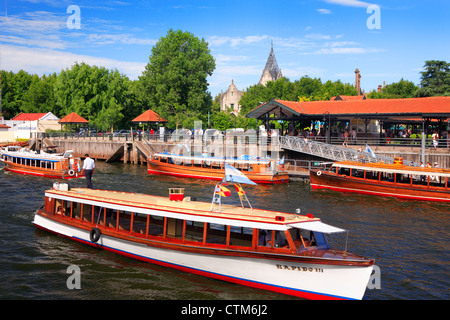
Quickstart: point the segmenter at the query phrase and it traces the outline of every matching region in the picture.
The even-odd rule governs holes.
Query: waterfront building
[[[239,102],[244,91],[239,90],[234,83],[234,80],[232,80],[230,85],[225,92],[221,92],[220,99],[220,110],[225,111],[229,110],[236,115],[240,112],[240,106]],[[281,70],[278,65],[274,52],[272,42],[271,46],[271,50],[264,69],[263,70],[260,79],[258,83],[265,86],[268,81],[275,81],[283,77]]]
[[[17,139],[28,139],[32,137],[32,134],[39,132],[44,132],[48,129],[59,130],[60,126],[58,122],[60,119],[51,112],[45,113],[20,113],[16,116],[10,120],[3,120],[3,125],[9,127],[7,132],[0,133],[0,141],[13,141]]]
[[[229,110],[236,115],[239,113],[241,105],[240,106],[239,102],[244,91],[240,91],[235,85],[233,80],[232,80],[230,85],[227,90],[223,93],[221,93],[220,102],[220,109],[221,111],[225,111]]]

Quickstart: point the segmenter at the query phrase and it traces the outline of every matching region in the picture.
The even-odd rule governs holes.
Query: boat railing
[[[381,161],[388,164],[394,164],[394,157],[389,157],[381,155],[377,155],[373,156],[371,152],[367,151],[365,147],[362,147],[358,150],[341,146],[329,144],[297,136],[282,136],[280,139],[280,144],[281,148],[304,153],[320,157],[334,161],[357,161],[365,163],[366,162],[379,162]],[[409,165],[415,165],[413,162],[407,161],[405,159],[404,164]]]

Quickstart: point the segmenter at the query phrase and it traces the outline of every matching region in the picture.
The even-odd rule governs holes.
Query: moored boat
[[[235,167],[245,174],[249,179],[259,184],[272,184],[285,183],[289,181],[289,174],[275,160],[261,159],[227,159],[215,157],[189,156],[164,153],[155,153],[147,160],[147,171],[149,174],[166,175],[189,178],[205,179],[221,181],[225,173],[224,165],[229,164]]]
[[[14,146],[8,146],[1,150],[0,151],[0,161],[4,163],[6,171],[9,171],[21,174],[39,176],[57,179],[68,179],[84,177],[84,174],[81,170],[81,159],[72,156],[72,151],[70,150],[60,154],[45,152],[47,151],[39,152],[33,151],[22,147]]]
[[[114,191],[78,188],[70,189],[65,183],[45,192],[45,205],[36,211],[33,222],[37,227],[85,244],[117,253],[132,258],[200,275],[253,287],[311,299],[362,299],[372,271],[374,261],[346,251],[331,249],[325,234],[346,231],[323,223],[320,219],[308,214],[280,212],[253,208],[241,184],[247,178],[240,176],[244,180],[232,179],[216,183],[212,203],[197,201],[185,195],[184,189],[176,188],[169,189],[169,197]],[[226,204],[224,200],[232,193],[234,188],[241,201],[241,206]]]
[[[421,200],[450,202],[450,188],[449,184],[450,176],[450,169],[431,167],[420,167],[403,165],[400,159],[393,164],[380,163],[365,163],[350,161],[335,162],[328,170],[310,170],[310,184],[312,189],[329,189],[342,192],[352,192],[380,196],[385,196],[413,200]]]

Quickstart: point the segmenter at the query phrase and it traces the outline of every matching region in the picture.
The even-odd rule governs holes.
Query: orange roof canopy
[[[70,114],[58,121],[60,123],[87,123],[90,121],[88,121],[74,112],[70,113]]]
[[[379,117],[405,116],[409,117],[413,116],[426,117],[448,117],[450,114],[450,97],[446,96],[439,96],[437,97],[411,98],[399,99],[370,99],[322,101],[311,101],[303,102],[279,100],[275,99],[261,105],[249,112],[246,117],[253,118],[258,118],[270,113],[274,113],[283,114],[288,117],[309,116],[313,116],[320,117],[326,114],[338,116],[356,116]]]
[[[132,120],[132,122],[166,122],[168,121],[160,116],[160,115],[153,111],[149,109],[139,116]]]

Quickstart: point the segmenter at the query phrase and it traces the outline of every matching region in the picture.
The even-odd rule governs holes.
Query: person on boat
[[[94,160],[90,158],[88,154],[85,154],[85,159],[83,164],[83,168],[87,182],[87,188],[93,188],[91,179],[94,172],[95,164]]]
[[[57,212],[57,214],[62,215],[64,215],[64,211],[62,207],[63,206],[59,206]]]

